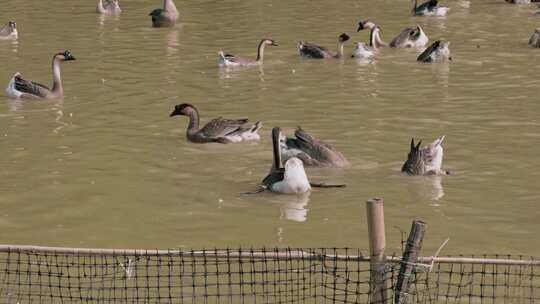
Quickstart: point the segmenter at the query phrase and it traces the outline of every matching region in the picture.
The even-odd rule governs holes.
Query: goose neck
[[[263,61],[265,46],[266,45],[264,40],[263,40],[259,43],[258,48],[256,61],[261,62]]]
[[[177,9],[173,1],[174,0],[164,0],[164,10],[175,17],[177,17],[179,14]]]
[[[282,163],[280,147],[280,139],[281,133],[279,129],[275,127],[272,131],[272,135],[273,153],[273,168],[276,169],[283,168]]]
[[[194,110],[190,112],[188,116],[189,117],[189,121],[187,129],[187,133],[190,134],[196,133],[198,131],[199,127],[199,115],[197,110],[196,109],[192,109]]]
[[[56,95],[62,95],[63,93],[63,89],[61,75],[60,64],[62,60],[60,59],[55,55],[52,60],[53,80],[53,85],[52,92]]]

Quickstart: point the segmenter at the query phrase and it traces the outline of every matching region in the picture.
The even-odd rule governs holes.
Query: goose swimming
[[[357,32],[361,31],[365,29],[370,29],[369,46],[362,42],[357,42],[353,51],[351,57],[359,59],[368,59],[372,57],[377,53],[379,48],[388,45],[381,39],[381,28],[369,20],[364,22],[360,21],[358,27]]]
[[[528,43],[529,46],[535,48],[540,48],[540,28],[536,28],[535,31],[531,37]]]
[[[219,52],[219,60],[218,62],[219,66],[229,66],[246,67],[259,65],[263,62],[265,46],[267,45],[274,46],[279,46],[274,40],[270,39],[262,39],[258,46],[257,56],[255,60],[244,59],[244,58],[233,56],[235,55],[226,54],[222,51]]]
[[[281,153],[284,160],[294,157],[299,158],[306,166],[329,167],[336,167],[340,168],[349,167],[350,164],[344,156],[332,146],[321,141],[315,138],[309,134],[300,127],[298,127],[294,133],[295,137],[293,138],[281,138],[283,139],[280,143]]]
[[[12,21],[9,21],[4,27],[0,28],[0,40],[14,40],[18,39],[18,33],[17,29],[16,22]]]
[[[417,4],[417,0],[411,0],[412,6],[412,15],[415,16],[446,16],[447,13],[449,9],[448,7],[442,7],[438,6],[438,1],[436,0],[429,0],[425,2],[418,6]]]
[[[410,149],[407,160],[403,165],[401,171],[409,175],[445,175],[450,173],[448,171],[441,169],[443,158],[443,149],[442,144],[444,140],[445,136],[438,138],[427,146],[421,148],[421,139],[416,146],[413,139],[411,140]]]
[[[96,12],[105,15],[117,15],[121,13],[122,11],[119,5],[119,0],[106,0],[106,4],[103,4],[103,0],[99,0],[97,5]]]
[[[540,2],[540,0],[506,0],[506,2],[513,4],[529,4],[533,2]]]
[[[182,104],[176,105],[174,110],[170,115],[170,117],[180,115],[189,116],[189,123],[187,129],[187,138],[190,142],[197,143],[210,143],[215,142],[224,144],[231,143],[236,143],[244,141],[255,141],[260,139],[258,132],[263,124],[259,121],[252,125],[246,125],[249,119],[235,119],[235,120],[219,118],[214,119],[209,122],[203,127],[199,129],[199,114],[197,109],[191,104],[184,103]]]
[[[287,160],[283,168],[281,156],[280,143],[284,138],[279,127],[272,128],[273,158],[273,164],[269,174],[262,180],[262,187],[273,192],[288,194],[294,194],[305,193],[311,190],[310,184],[304,169],[302,161],[296,157],[292,157]]]
[[[417,25],[416,28],[408,28],[404,29],[401,33],[392,40],[389,45],[392,48],[421,48],[426,46],[429,40],[429,39],[423,30],[421,26]]]
[[[343,58],[343,47],[344,43],[350,39],[350,38],[345,32],[338,37],[337,48],[337,52],[333,52],[324,47],[319,46],[308,42],[300,41],[298,42],[297,46],[300,56],[308,58],[320,59],[337,58]]]
[[[179,17],[179,13],[173,1],[174,0],[164,0],[163,8],[154,9],[149,15],[151,16],[152,20],[152,27],[171,27],[175,25]]]
[[[418,56],[417,61],[422,62],[434,62],[441,61],[452,60],[450,53],[449,46],[450,42],[446,42],[439,40],[437,40],[422,53]]]
[[[68,49],[66,51],[55,54],[52,59],[53,81],[53,87],[51,89],[39,83],[23,79],[20,73],[16,72],[10,81],[6,90],[7,95],[12,98],[22,98],[45,99],[63,98],[63,88],[62,84],[60,66],[62,62],[75,60],[75,58]]]

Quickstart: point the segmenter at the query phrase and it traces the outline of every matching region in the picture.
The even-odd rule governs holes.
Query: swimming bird
[[[381,39],[381,31],[380,27],[368,20],[359,22],[357,32],[361,31],[365,29],[370,29],[369,46],[362,42],[357,42],[355,48],[351,57],[359,59],[368,59],[374,56],[377,52],[379,48],[388,45]]]
[[[418,56],[417,61],[422,62],[432,62],[441,61],[452,60],[452,57],[450,56],[450,52],[449,48],[450,42],[446,42],[439,40],[437,40],[422,53]]]
[[[417,4],[417,0],[411,0],[412,6],[412,15],[415,16],[445,16],[447,13],[449,9],[448,7],[442,7],[438,6],[438,1],[436,0],[429,0],[425,2],[418,6]]]
[[[189,116],[189,123],[187,129],[187,138],[190,142],[197,143],[210,143],[215,142],[224,144],[231,143],[236,143],[244,141],[253,141],[261,139],[258,133],[257,133],[262,126],[262,122],[258,121],[254,124],[249,126],[247,125],[248,119],[235,119],[235,120],[219,118],[214,119],[209,122],[203,127],[199,129],[199,114],[197,109],[191,104],[184,103],[182,104],[176,105],[174,110],[170,115],[170,117],[180,115]]]
[[[283,168],[281,156],[280,143],[284,138],[279,127],[274,127],[272,130],[273,156],[273,164],[269,174],[262,180],[262,187],[273,192],[288,194],[294,194],[305,193],[311,190],[310,184],[304,169],[302,161],[296,157],[292,157],[287,160]]]
[[[416,28],[406,28],[397,36],[390,42],[389,46],[393,48],[419,48],[424,47],[428,43],[429,39],[423,30],[421,26],[417,25]]]
[[[343,44],[351,38],[345,33],[343,33],[338,37],[337,48],[337,52],[331,51],[324,47],[322,47],[312,43],[301,41],[297,42],[297,48],[299,52],[300,56],[308,58],[320,59],[337,58],[343,58]]]
[[[282,156],[284,160],[286,160],[295,157],[299,158],[306,166],[329,167],[336,167],[340,168],[349,167],[350,164],[344,156],[331,145],[325,143],[315,138],[309,134],[300,127],[298,127],[294,133],[295,137],[293,138],[288,137],[279,142]]]
[[[506,2],[513,4],[529,4],[533,2],[540,2],[540,0],[506,0]]]
[[[175,25],[179,17],[179,13],[173,1],[174,0],[164,0],[163,8],[154,9],[149,15],[152,17],[152,23],[153,27],[171,27]]]
[[[12,21],[9,21],[4,27],[0,28],[0,40],[14,40],[18,39],[18,33],[16,25],[16,22]]]
[[[445,175],[450,173],[448,171],[441,169],[443,158],[443,150],[442,143],[444,140],[445,136],[438,138],[427,146],[421,148],[421,139],[415,146],[414,138],[411,140],[410,149],[407,160],[403,165],[401,171],[409,175]]]
[[[536,28],[535,31],[531,37],[528,44],[531,47],[536,48],[540,48],[540,28]]]
[[[53,87],[50,89],[44,85],[23,79],[20,73],[16,72],[10,81],[6,90],[7,95],[12,98],[23,98],[44,99],[63,98],[63,89],[61,77],[60,64],[65,61],[71,61],[76,59],[68,49],[66,51],[55,54],[52,59],[53,81]]]
[[[255,60],[251,60],[239,57],[233,56],[235,55],[226,54],[222,51],[219,52],[219,58],[218,62],[219,66],[227,66],[244,67],[255,66],[263,63],[265,45],[275,46],[279,46],[274,40],[270,39],[262,39],[258,46],[257,56]]]
[[[117,15],[121,13],[122,11],[119,5],[119,0],[106,0],[106,4],[103,4],[103,0],[99,0],[97,5],[96,12],[105,15]]]

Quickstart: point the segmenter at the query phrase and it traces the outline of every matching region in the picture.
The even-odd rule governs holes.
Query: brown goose
[[[215,142],[224,144],[231,143],[236,143],[244,141],[252,141],[259,140],[260,136],[257,132],[262,127],[262,123],[258,121],[254,124],[250,126],[245,126],[249,119],[242,119],[234,120],[219,118],[213,119],[203,127],[199,129],[199,114],[197,109],[191,104],[184,103],[182,104],[176,105],[174,110],[170,115],[170,117],[180,115],[189,116],[189,123],[187,129],[187,136],[188,140],[194,143],[208,143]]]
[[[175,25],[179,17],[179,13],[173,1],[174,0],[164,0],[163,8],[154,9],[149,15],[152,19],[152,23],[153,27],[171,27]]]
[[[427,146],[421,147],[422,140],[415,145],[414,138],[411,140],[410,149],[407,160],[403,165],[401,171],[409,175],[445,175],[450,173],[442,169],[443,155],[443,150],[442,143],[444,140],[445,136],[438,138]]]
[[[117,15],[121,13],[122,11],[119,5],[119,0],[106,0],[106,4],[103,4],[103,0],[99,0],[97,5],[96,12],[105,15]]]
[[[299,126],[295,132],[295,138],[290,138],[288,137],[280,143],[281,152],[285,160],[294,157],[301,159],[306,166],[329,167],[336,167],[340,168],[349,167],[350,165],[349,161],[338,151],[334,147],[315,138],[306,132]]]
[[[16,40],[18,37],[18,33],[16,25],[16,22],[12,21],[9,21],[4,27],[0,28],[0,40]]]
[[[60,64],[65,61],[71,61],[75,59],[69,50],[66,51],[55,54],[52,59],[53,81],[53,87],[51,89],[39,83],[23,79],[20,73],[16,72],[10,81],[6,90],[7,95],[12,98],[22,98],[45,99],[63,98],[63,89],[61,77]]]
[[[331,51],[324,47],[322,47],[312,43],[301,41],[298,42],[297,46],[300,56],[307,58],[321,59],[336,58],[343,58],[343,47],[344,43],[350,39],[350,38],[345,32],[338,37],[337,48],[337,52]]]

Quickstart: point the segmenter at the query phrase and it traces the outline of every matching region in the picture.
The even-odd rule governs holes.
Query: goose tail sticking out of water
[[[174,0],[164,0],[163,8],[154,9],[150,14],[152,21],[152,27],[171,27],[175,25],[179,17],[179,13],[173,1]]]
[[[444,152],[442,146],[445,136],[438,138],[427,146],[421,147],[421,140],[415,145],[414,138],[411,140],[410,149],[407,160],[403,165],[401,171],[409,175],[445,175],[449,173],[442,169],[443,156]]]
[[[449,60],[451,61],[452,59],[449,48],[450,42],[440,41],[442,40],[437,40],[431,45],[422,53],[418,56],[417,61],[422,62],[437,62]]]
[[[0,40],[14,40],[18,39],[18,35],[17,26],[15,21],[9,21],[4,27],[0,28]]]
[[[529,40],[529,41],[528,45],[533,48],[540,48],[540,28],[537,28]]]
[[[411,0],[412,6],[412,14],[415,16],[446,16],[447,12],[449,11],[449,7],[444,7],[438,6],[438,1],[436,0],[429,0],[419,5],[418,6],[417,0]]]
[[[246,141],[255,141],[260,139],[258,132],[262,127],[262,123],[259,121],[252,125],[248,125],[248,119],[229,119],[217,118],[210,121],[203,127],[199,129],[199,114],[197,109],[191,104],[184,103],[182,104],[176,105],[174,110],[170,115],[170,117],[180,115],[189,116],[189,121],[187,129],[187,137],[189,141],[196,143],[210,143],[214,142],[223,144],[230,143],[236,143]]]
[[[119,0],[107,0],[105,4],[103,4],[103,0],[98,0],[98,4],[96,10],[98,13],[106,15],[117,15],[121,13],[122,11],[119,4]]]
[[[397,36],[390,42],[389,46],[393,48],[419,48],[423,47],[427,44],[429,40],[427,36],[423,30],[421,26],[417,25],[416,28],[406,28]]]

